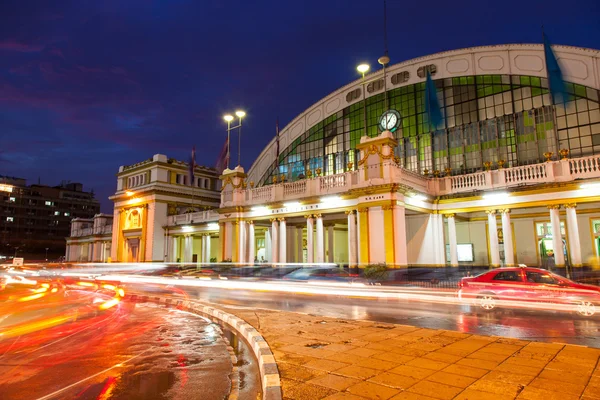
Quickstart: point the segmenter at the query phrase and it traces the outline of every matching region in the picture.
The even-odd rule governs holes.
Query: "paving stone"
[[[553,380],[537,377],[527,386],[548,390],[555,392],[564,393],[573,395],[578,396],[582,395],[585,385],[581,385],[564,382],[560,382]]]
[[[326,360],[330,360],[347,363],[349,364],[353,364],[365,359],[365,357],[361,357],[361,356],[344,353],[335,353],[334,355],[325,357]]]
[[[442,353],[437,351],[435,352],[429,353],[423,356],[423,358],[431,359],[437,361],[441,361],[450,364],[454,363],[461,359],[462,359],[462,357],[449,354]]]
[[[523,389],[523,385],[516,383],[510,383],[505,381],[497,380],[484,379],[480,379],[471,385],[468,389],[472,389],[480,391],[493,393],[501,395],[508,396],[516,397]]]
[[[544,389],[528,386],[520,393],[517,399],[522,400],[578,400],[580,396],[575,396]]]
[[[375,350],[388,351],[390,347],[390,345],[386,342],[388,341],[383,341],[381,342],[374,342],[369,344],[364,348],[369,349]]]
[[[353,365],[355,365],[378,370],[389,370],[400,365],[400,363],[371,358],[367,358],[364,360],[362,360]]]
[[[441,371],[439,371],[434,374],[426,378],[426,380],[441,383],[452,386],[463,388],[467,387],[478,379],[465,376],[453,374]]]
[[[304,367],[330,372],[334,371],[341,368],[349,365],[348,363],[344,363],[330,360],[318,359],[315,360],[303,365]]]
[[[521,384],[523,386],[527,385],[534,380],[534,375],[526,375],[522,374],[503,371],[492,371],[482,379],[487,380],[494,380],[503,381],[509,383]]]
[[[407,376],[417,379],[423,379],[431,375],[436,371],[427,369],[405,365],[401,365],[389,371],[390,372],[396,374]]]
[[[416,358],[406,363],[406,365],[434,370],[440,370],[448,366],[449,364],[441,361],[437,361],[425,358]]]
[[[495,369],[498,365],[498,363],[494,361],[489,361],[478,359],[466,358],[464,358],[456,362],[457,365],[461,365],[482,369],[492,370]]]
[[[333,343],[322,348],[329,351],[338,352],[345,352],[353,349],[356,347],[345,344],[335,343]]]
[[[395,362],[399,364],[403,364],[415,358],[416,357],[410,356],[408,356],[396,353],[379,353],[381,354],[376,354],[371,357],[371,358],[383,360],[388,361]]]
[[[479,350],[468,355],[467,358],[471,358],[483,360],[488,361],[493,361],[497,363],[500,363],[506,360],[509,356],[486,351],[487,347],[486,347]]]
[[[354,365],[350,365],[352,366],[345,367],[335,371],[336,374],[362,379],[367,379],[377,374],[379,372],[374,369],[362,367]]]
[[[435,398],[434,398],[420,394],[405,391],[391,398],[390,400],[435,400]]]
[[[523,346],[512,345],[499,343],[493,343],[485,347],[486,352],[509,356],[522,349]]]
[[[333,389],[338,391],[342,391],[353,385],[354,385],[360,382],[360,380],[352,378],[337,375],[330,374],[322,376],[310,380],[308,383]]]
[[[539,375],[539,377],[557,381],[571,383],[576,384],[585,385],[589,379],[589,376],[578,373],[572,373],[565,371],[552,370],[544,369]]]
[[[516,364],[504,363],[494,368],[494,372],[495,371],[516,372],[528,375],[536,376],[542,371],[543,367],[530,367]]]
[[[399,393],[399,390],[392,388],[384,386],[371,382],[362,382],[348,388],[347,391],[353,394],[364,397],[368,399],[386,400]]]
[[[418,394],[436,398],[439,399],[452,399],[464,389],[453,386],[451,386],[440,383],[428,381],[421,381],[407,389],[408,392],[416,393]]]
[[[443,369],[444,372],[452,373],[454,374],[466,376],[474,378],[480,378],[485,375],[490,371],[486,370],[462,365],[454,364]]]
[[[319,376],[325,375],[326,372],[308,368],[292,364],[286,363],[278,363],[278,367],[281,378],[296,380],[297,381],[304,382]]]
[[[396,374],[389,372],[385,372],[368,379],[369,382],[373,382],[379,384],[405,390],[407,389],[419,381],[419,379],[407,376]]]
[[[288,399],[297,400],[309,400],[320,399],[327,396],[335,393],[336,391],[325,387],[302,383],[294,386],[283,392],[283,397]]]
[[[363,400],[366,398],[354,395],[350,393],[344,392],[339,392],[329,396],[328,396],[322,399],[325,400]]]
[[[469,388],[462,392],[453,399],[456,400],[514,400],[514,396],[497,394],[493,393],[485,392],[472,389]]]
[[[384,351],[380,350],[376,350],[365,348],[356,348],[345,352],[346,354],[357,355],[363,357],[370,357],[376,354],[382,353]]]

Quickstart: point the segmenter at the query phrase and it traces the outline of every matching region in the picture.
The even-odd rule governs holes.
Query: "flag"
[[[430,129],[437,130],[438,126],[443,122],[443,119],[437,95],[437,89],[431,77],[429,70],[427,70],[426,81],[426,95],[425,102],[426,110],[428,117],[429,121]]]
[[[191,153],[191,158],[189,164],[189,172],[188,170],[189,182],[190,186],[195,186],[193,182],[194,182],[194,171],[196,166],[196,162],[195,160],[196,156],[195,151],[195,146],[194,146]]]
[[[215,168],[219,174],[223,174],[222,173],[225,169],[227,165],[229,156],[228,151],[228,139],[226,139],[225,142],[216,162]]]
[[[278,119],[277,117],[276,124],[276,157],[277,163],[280,162],[278,161],[280,152],[279,143],[279,128]]]
[[[544,51],[548,82],[553,104],[564,103],[567,99],[567,94],[561,70],[557,60],[547,36],[543,32]]]

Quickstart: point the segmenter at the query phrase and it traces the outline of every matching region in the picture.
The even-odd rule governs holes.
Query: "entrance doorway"
[[[131,239],[127,239],[127,260],[128,262],[132,262],[134,263],[139,261],[139,246],[140,242],[139,238],[129,238]]]

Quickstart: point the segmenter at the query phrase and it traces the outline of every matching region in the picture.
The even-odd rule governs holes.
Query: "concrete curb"
[[[282,392],[279,372],[272,352],[268,344],[265,340],[255,328],[242,319],[213,307],[206,306],[198,302],[187,300],[186,301],[162,297],[132,294],[125,297],[127,300],[143,302],[152,302],[182,308],[183,310],[207,317],[214,322],[220,325],[224,325],[229,329],[233,331],[248,344],[259,365],[263,396],[264,400],[282,400]]]

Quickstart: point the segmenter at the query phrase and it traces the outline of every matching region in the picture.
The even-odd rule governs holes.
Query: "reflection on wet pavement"
[[[336,318],[368,320],[410,325],[427,328],[452,330],[476,334],[502,336],[550,342],[559,342],[583,345],[600,348],[600,320],[598,316],[587,318],[571,313],[552,311],[517,309],[499,309],[492,312],[485,312],[476,307],[419,301],[394,300],[384,301],[343,298],[332,296],[282,294],[245,291],[232,291],[213,289],[200,289],[186,288],[191,298],[233,307],[246,307],[299,312]]]
[[[17,352],[8,352],[0,357],[0,399],[100,399],[104,400],[181,399],[199,398],[206,399],[223,399],[229,394],[231,387],[230,375],[232,366],[226,342],[217,326],[195,315],[178,310],[161,308],[152,304],[140,304],[122,303],[113,317],[91,329],[82,330],[71,336],[50,343],[40,350],[30,348]]]

